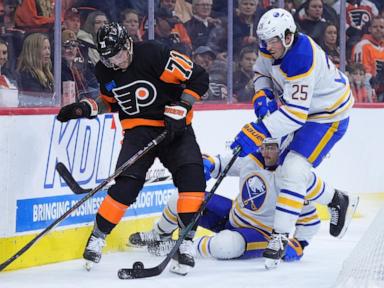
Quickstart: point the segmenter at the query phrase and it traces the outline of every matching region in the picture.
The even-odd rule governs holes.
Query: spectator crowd
[[[95,65],[100,58],[95,45],[97,29],[113,20],[121,23],[135,42],[139,42],[148,39],[149,30],[148,11],[148,1],[124,0],[62,0],[62,19],[55,19],[55,0],[0,0],[0,106],[7,106],[6,95],[17,99],[10,105],[24,107],[59,106],[79,100],[84,97],[97,97],[99,88],[93,72]],[[228,57],[227,52],[228,11],[227,0],[155,0],[154,25],[155,39],[176,50],[189,56],[208,71],[210,78],[209,90],[203,97],[204,102],[224,103],[231,102],[249,103],[253,95],[253,65],[256,61],[258,53],[257,25],[262,14],[280,1],[273,0],[234,0],[233,27],[233,57]],[[384,102],[384,1],[376,0],[346,0],[346,70],[356,102]],[[329,58],[337,67],[341,63],[339,42],[340,0],[285,0],[285,8],[292,13],[300,32],[308,34],[323,48]],[[55,20],[61,22],[61,95],[56,95],[53,71],[53,53]],[[228,93],[227,72],[229,66],[233,67],[232,99]]]

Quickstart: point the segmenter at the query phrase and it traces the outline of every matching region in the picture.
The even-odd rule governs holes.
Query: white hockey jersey
[[[279,109],[263,120],[264,125],[266,126],[272,137],[277,138],[299,129],[306,121],[310,121],[322,123],[328,123],[342,120],[348,117],[349,111],[354,102],[348,79],[329,59],[324,51],[309,37],[303,34],[299,34],[291,47],[282,59],[275,60],[266,49],[260,47],[259,56],[254,66],[255,76],[254,85],[256,91],[267,88],[273,91],[275,95],[279,95],[281,105]]]
[[[272,233],[276,203],[279,192],[276,182],[275,171],[271,171],[264,169],[262,157],[258,158],[251,154],[249,156],[237,159],[229,171],[227,176],[239,176],[239,193],[233,202],[232,208],[229,215],[229,220],[232,226],[242,228],[256,228],[268,234]],[[304,205],[296,225],[295,237],[309,241],[317,231],[320,221],[318,217],[316,208],[312,204]],[[225,167],[232,157],[232,155],[220,156],[215,157],[215,164],[221,163],[219,165],[215,165],[215,169],[212,173],[213,176],[219,174],[218,167]]]

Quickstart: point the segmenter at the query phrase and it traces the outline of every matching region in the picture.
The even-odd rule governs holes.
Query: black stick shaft
[[[194,216],[191,221],[182,232],[171,251],[168,254],[164,260],[158,265],[154,267],[150,268],[137,269],[123,268],[118,271],[118,277],[121,279],[131,279],[144,278],[156,276],[162,273],[172,258],[177,252],[182,242],[187,235],[198,222],[202,215],[208,203],[225,177],[232,166],[236,160],[238,156],[241,151],[241,147],[239,146],[235,148],[233,156],[224,169],[220,174],[210,192],[198,211]]]
[[[105,186],[117,177],[126,169],[135,163],[139,159],[149,151],[156,146],[166,138],[167,132],[165,131],[158,136],[124,163],[123,165],[116,169],[114,174],[110,176],[93,189],[84,197],[57,219],[35,237],[31,240],[24,246],[15,254],[4,262],[0,264],[0,271],[4,270],[5,268],[22,255],[41,238],[45,235],[56,226],[65,219],[73,212],[98,192],[102,190]]]

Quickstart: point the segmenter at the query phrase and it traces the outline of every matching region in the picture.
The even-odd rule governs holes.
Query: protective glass
[[[209,85],[209,91],[214,98],[222,100],[222,99],[226,99],[227,95],[227,86],[224,84],[222,84],[210,82]]]

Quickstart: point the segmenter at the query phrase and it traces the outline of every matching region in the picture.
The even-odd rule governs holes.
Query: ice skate
[[[105,245],[105,238],[98,236],[97,236],[93,233],[92,233],[89,238],[84,251],[83,256],[83,257],[86,261],[84,265],[85,269],[89,272],[92,268],[94,263],[99,263],[100,260],[102,255],[102,250]]]
[[[342,238],[346,232],[353,215],[356,210],[359,200],[359,196],[349,195],[344,192],[335,189],[335,193],[333,197],[332,201],[328,206],[329,211],[331,216],[330,223],[330,234],[335,237]]]
[[[289,234],[272,232],[271,238],[269,242],[267,247],[263,253],[263,257],[265,258],[265,268],[269,270],[270,269],[274,269],[275,267],[276,269],[279,264],[285,253],[286,247],[288,243],[288,235]]]
[[[137,247],[143,247],[148,245],[148,244],[160,241],[167,241],[171,239],[171,234],[162,234],[158,233],[155,229],[150,230],[152,231],[144,232],[137,232],[130,235],[128,241],[128,246]]]
[[[154,256],[165,256],[171,251],[174,246],[176,242],[176,241],[169,238],[169,239],[161,241],[156,241],[152,242],[147,245],[147,249],[148,253]]]
[[[175,255],[171,262],[171,266],[170,271],[176,274],[182,275],[183,276],[187,275],[190,270],[195,266],[194,255],[195,257],[195,251],[194,246],[192,240],[183,240],[182,244],[180,246],[178,251]]]

